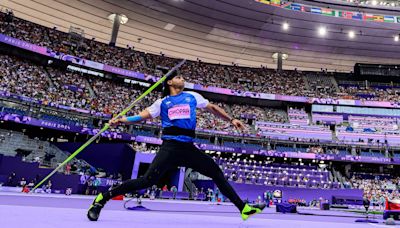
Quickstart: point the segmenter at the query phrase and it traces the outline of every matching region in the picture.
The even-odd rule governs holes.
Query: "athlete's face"
[[[185,83],[185,79],[181,76],[179,75],[177,76],[176,76],[170,80],[168,82],[169,85],[176,88],[180,89],[184,88]]]

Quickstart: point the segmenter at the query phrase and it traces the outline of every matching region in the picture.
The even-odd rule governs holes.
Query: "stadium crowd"
[[[263,68],[248,68],[236,66],[226,66],[215,64],[210,64],[204,63],[200,61],[188,61],[181,70],[181,74],[185,76],[190,82],[197,83],[208,86],[225,87],[231,89],[243,91],[248,91],[299,96],[320,96],[332,98],[350,98],[366,100],[381,100],[398,102],[400,95],[400,88],[394,88],[381,89],[375,87],[363,88],[347,86],[339,86],[337,90],[330,87],[326,84],[330,79],[324,74],[313,74],[310,76],[307,72],[303,72],[295,70],[278,72],[274,70]],[[68,54],[118,67],[148,74],[157,75],[156,66],[167,67],[173,67],[179,60],[162,55],[157,55],[135,51],[133,47],[113,47],[95,40],[82,38],[77,44],[74,44],[69,34],[57,30],[57,28],[49,28],[27,21],[18,18],[14,16],[10,19],[6,13],[0,12],[0,32],[6,35],[39,45],[49,47],[54,51]],[[305,77],[317,77],[317,80],[313,80],[325,86],[320,87],[312,83],[310,84],[305,82]]]
[[[146,87],[135,84],[93,76],[83,75],[79,73],[67,71],[49,67],[40,67],[31,62],[6,55],[0,55],[0,91],[11,93],[37,99],[43,104],[60,105],[88,110],[112,115],[120,112],[127,106],[128,102],[141,95]],[[302,129],[315,130],[313,126],[305,126],[310,123],[308,113],[303,110],[295,108],[289,108],[286,114],[285,110],[278,110],[247,105],[228,104],[224,103],[217,104],[227,110],[232,116],[246,120],[255,118],[255,121],[247,122],[252,125],[258,122],[267,122],[284,123],[284,130],[298,128],[298,124],[303,125]],[[222,131],[233,133],[238,133],[230,124],[203,110],[199,110],[198,121],[198,129]],[[373,120],[351,117],[351,123],[353,128],[360,127],[366,125],[370,128],[392,130],[398,130],[397,120],[390,120],[390,126],[387,119],[373,119]],[[155,100],[161,97],[161,92],[154,91],[154,92],[145,97],[143,101],[129,112],[128,115],[135,114],[152,104]],[[78,125],[93,126],[93,123],[86,121],[79,120],[78,116],[63,116],[59,118],[49,118],[45,114],[40,118],[53,119],[68,124],[72,121],[78,122]],[[255,134],[263,131],[260,127],[254,129],[250,125],[246,130],[239,133],[249,134]],[[282,126],[272,126],[274,132],[282,130]],[[345,127],[335,129],[340,133],[347,131]],[[330,134],[326,133],[326,137],[332,140]],[[152,121],[159,125],[159,119]],[[301,141],[303,137],[295,137]],[[289,118],[290,124],[285,123]],[[116,131],[125,131],[123,128]],[[320,133],[320,128],[316,130]],[[46,114],[53,115],[51,112]],[[326,132],[330,131],[327,127]]]
[[[0,90],[40,100],[44,105],[51,104],[54,106],[60,105],[89,110],[106,114],[115,114],[120,112],[127,106],[128,102],[133,100],[143,93],[145,87],[137,85],[119,82],[98,77],[87,77],[79,73],[66,71],[48,67],[46,68],[40,67],[28,61],[5,55],[0,55]],[[283,121],[284,117],[271,110],[253,106],[248,106],[230,105],[223,103],[216,103],[220,106],[230,111],[232,115],[238,118],[247,118],[247,116],[241,116],[241,114],[254,115],[256,120]],[[224,131],[224,130],[236,132],[234,128],[228,123],[205,111],[200,110],[198,117],[198,128],[203,129]],[[143,100],[139,105],[133,107],[129,114],[135,114],[152,104],[156,100],[161,97],[161,92],[154,91],[147,96]],[[251,133],[249,129],[243,133]]]
[[[359,189],[363,189],[364,193],[364,197],[368,198],[374,206],[379,206],[380,209],[383,209],[385,204],[386,199],[399,199],[400,197],[399,190],[400,192],[400,179],[399,177],[392,179],[368,179],[360,177],[355,175],[350,179],[351,185],[352,183],[353,188]]]

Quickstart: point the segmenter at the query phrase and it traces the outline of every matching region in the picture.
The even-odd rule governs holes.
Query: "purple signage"
[[[316,154],[312,153],[308,153],[294,152],[284,152],[285,156],[286,157],[295,158],[310,159],[314,159],[316,158]]]
[[[136,136],[136,137],[135,141],[137,142],[141,142],[153,144],[160,145],[162,144],[162,140],[159,138],[150,137],[146,136]]]
[[[310,98],[297,96],[281,95],[276,95],[275,98],[275,100],[287,101],[298,102],[307,103],[309,99]]]
[[[255,114],[243,113],[239,115],[241,116],[240,117],[244,119],[254,119],[252,120],[256,119],[256,115]]]
[[[47,55],[47,49],[46,47],[42,47],[37,45],[26,42],[15,38],[10,37],[0,33],[0,42],[6,43],[10,45],[25,49],[30,51],[45,55]]]
[[[198,144],[199,149],[204,150],[213,150],[223,152],[240,153],[243,151],[239,148],[223,146],[208,144]]]
[[[116,74],[122,75],[124,76],[131,77],[139,79],[145,80],[145,78],[144,74],[137,72],[124,69],[112,66],[106,65],[104,65],[103,70],[109,72]]]
[[[76,57],[71,55],[63,55],[61,58],[61,60],[67,61],[76,64],[84,66],[95,69],[99,70],[103,70],[104,68],[104,64],[88,60],[81,58]]]
[[[97,177],[96,180],[99,181],[99,185],[98,186],[108,187],[113,186],[116,184],[121,184],[122,182],[122,181],[109,178],[101,178]],[[85,174],[84,178],[82,177],[80,178],[81,184],[85,184],[88,179],[89,181],[90,176],[86,175]],[[93,178],[92,180],[94,180]]]
[[[307,103],[322,104],[340,104],[340,101],[336,99],[328,98],[309,98],[307,102]]]

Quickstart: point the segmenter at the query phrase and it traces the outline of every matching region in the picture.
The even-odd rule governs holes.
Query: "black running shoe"
[[[97,195],[97,196],[91,205],[88,211],[87,216],[90,221],[97,221],[99,217],[101,210],[104,206],[105,205],[105,201],[103,197],[102,193],[101,193]]]

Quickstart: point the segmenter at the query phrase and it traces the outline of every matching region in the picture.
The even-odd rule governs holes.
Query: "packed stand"
[[[137,98],[144,92],[144,88],[137,85],[132,85],[122,84],[116,83],[112,81],[98,78],[89,78],[89,82],[92,87],[95,94],[95,98],[91,105],[91,109],[104,113],[108,114],[119,113],[130,104],[130,102]],[[130,113],[137,113],[157,100],[162,95],[158,92],[154,91],[154,92],[145,97],[140,103],[139,105],[134,106]]]
[[[400,97],[400,88],[394,88],[396,87],[391,88],[389,87],[385,88],[373,87],[368,87],[356,85],[340,85],[339,83],[339,90],[336,98],[351,99],[361,100],[368,101],[388,101],[396,103],[399,101]]]
[[[304,92],[306,89],[305,83],[303,79],[303,73],[297,70],[291,71],[283,71],[279,72],[274,70],[266,69],[260,69],[261,73],[255,79],[254,86],[251,91],[267,93],[272,94],[282,94],[296,96],[305,96]]]
[[[368,179],[354,175],[350,180],[350,182],[353,188],[360,189],[364,190],[364,196],[368,198],[373,205],[379,206],[380,209],[383,209],[385,204],[386,199],[392,200],[393,199],[397,200],[400,199],[400,193],[399,195],[400,185],[400,178],[389,179],[383,178],[385,179]]]
[[[17,94],[40,99],[46,104],[48,102],[97,111],[108,114],[114,114],[122,111],[126,104],[142,92],[143,88],[118,84],[106,79],[89,79],[89,85],[79,74],[48,69],[54,86],[48,80],[45,70],[40,67],[18,60],[13,57],[1,56],[0,70],[2,79],[1,83],[2,89]],[[53,29],[47,28],[14,17],[10,20],[6,18],[6,14],[1,13],[1,32],[16,38],[53,48],[57,51],[63,52],[127,69],[153,74],[157,66],[173,67],[179,60],[159,55],[146,54],[135,51],[131,48],[124,48],[112,47],[94,40],[83,39],[82,44],[77,47],[69,44],[70,35]],[[209,86],[218,86],[225,85],[229,88],[245,91],[246,90],[276,94],[282,94],[304,96],[305,86],[304,73],[297,71],[284,71],[280,72],[263,68],[246,68],[235,66],[227,66],[208,64],[198,61],[193,62],[189,61],[182,68],[181,72],[191,82],[203,84]],[[199,128],[236,132],[229,124],[212,118],[210,114],[201,114],[199,121]],[[370,87],[367,92],[373,92],[380,99],[387,99],[397,101],[399,92],[397,88],[387,89],[374,89]],[[269,111],[263,112],[256,108],[252,111],[247,113],[255,115],[257,119],[266,119],[275,122],[284,122],[282,118]],[[136,113],[160,97],[160,93],[151,93],[140,106],[135,106],[131,113]],[[309,122],[306,113],[298,113],[289,109],[289,122]],[[244,107],[233,106],[234,113],[243,112]],[[343,95],[358,93],[357,88],[353,91],[347,91]],[[90,94],[88,86],[93,86],[94,95]],[[326,85],[325,79],[318,83]],[[246,135],[252,131],[245,131]],[[110,97],[114,98],[111,102]],[[158,120],[154,121],[159,124]]]
[[[46,98],[47,102],[57,103],[61,105],[79,108],[86,109],[90,109],[90,103],[93,98],[89,92],[88,85],[86,80],[83,76],[73,72],[63,71],[52,68],[47,68],[52,82],[51,84],[55,87],[50,87],[47,99]]]
[[[287,114],[286,112],[282,110],[279,110],[267,108],[263,110],[265,110],[265,117],[266,121],[274,122],[283,123],[287,122]]]
[[[47,78],[46,74],[42,68],[27,61],[21,61],[13,57],[8,56],[4,55],[0,55],[0,89],[11,93],[20,95],[41,100],[45,98],[49,91],[49,87]]]
[[[38,99],[44,104],[60,105],[90,110],[107,114],[115,114],[121,112],[130,102],[142,94],[145,88],[138,85],[114,82],[114,81],[101,78],[87,77],[76,73],[47,68],[48,76],[45,69],[28,62],[20,60],[16,58],[2,55],[0,74],[1,80],[1,90],[16,94]],[[230,123],[222,120],[212,114],[205,111],[199,110],[198,121],[198,128],[203,129],[225,131],[240,133],[240,132],[233,128]],[[140,104],[135,106],[128,114],[136,114],[140,111],[149,106],[162,96],[160,92],[155,91],[143,99]],[[257,109],[258,117],[262,118],[263,114],[262,109]],[[47,115],[41,115],[45,118],[52,120],[56,119]],[[149,121],[152,123],[159,124],[159,119]],[[225,104],[220,103],[219,106],[227,108]],[[242,133],[251,134],[249,129]],[[93,95],[90,92],[89,86],[93,91]],[[64,123],[69,121],[59,119]]]
[[[254,106],[246,105],[240,105],[234,104],[230,106],[231,110],[232,113],[235,118],[246,119],[258,120],[263,121],[266,119],[264,110],[262,108]]]
[[[311,89],[307,92],[308,96],[322,98],[335,98],[332,95],[336,94],[337,91],[335,83],[333,81],[335,80],[332,75],[328,75],[328,74],[324,69],[320,72],[310,73],[305,76],[308,86]]]
[[[232,125],[228,122],[221,119],[217,117],[211,113],[207,111],[202,110],[198,110],[197,121],[197,127],[199,130],[203,130],[208,129],[206,130],[223,131],[236,132],[236,131]],[[226,104],[222,103],[217,103],[215,104],[222,108],[226,110]]]
[[[49,47],[53,49],[53,51],[60,52],[126,69],[132,70],[155,75],[155,69],[157,66],[168,67],[174,66],[179,60],[160,55],[146,54],[134,51],[132,48],[127,48],[111,47],[103,43],[83,38],[79,46],[71,45],[69,34],[58,31],[56,28],[51,29],[37,24],[14,17],[10,22],[6,22],[4,13],[2,13],[1,33],[6,35],[39,45]],[[293,95],[300,95],[304,89],[304,82],[299,72],[295,71],[291,71],[277,72],[272,70],[245,68],[234,66],[225,66],[206,64],[199,61],[192,62],[188,61],[186,66],[182,68],[182,74],[188,78],[191,82],[198,83],[208,86],[218,86],[225,85],[229,88],[237,90]]]
[[[324,71],[315,73],[318,80],[309,80],[308,84],[312,89],[309,91],[304,80],[306,74],[297,70],[291,71],[284,71],[280,72],[273,70],[262,68],[247,68],[235,66],[226,66],[211,64],[207,64],[200,61],[188,61],[181,70],[183,75],[191,82],[209,86],[224,87],[236,90],[300,96],[322,96],[325,98],[340,98],[398,102],[400,95],[400,88],[383,88],[373,87],[365,88],[357,86],[340,86],[337,92],[335,86],[328,86],[333,84],[331,77],[326,75]],[[0,32],[6,35],[39,45],[49,47],[54,51],[65,53],[114,66],[147,74],[156,75],[156,66],[167,67],[172,67],[180,60],[160,55],[148,54],[136,51],[131,47],[122,48],[120,47],[112,47],[104,43],[98,42],[93,39],[88,39],[82,38],[78,45],[71,43],[69,34],[58,31],[57,28],[49,28],[27,21],[18,18],[14,16],[9,17],[6,13],[0,12]]]

